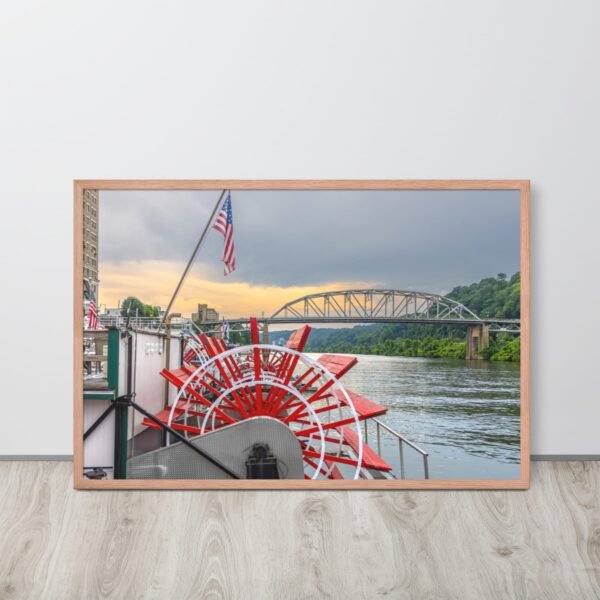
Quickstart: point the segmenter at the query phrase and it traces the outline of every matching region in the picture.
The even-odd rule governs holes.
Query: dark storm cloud
[[[500,272],[513,273],[519,269],[519,192],[513,191],[232,191],[238,268],[230,280],[279,286],[298,285],[317,285],[337,281],[364,281],[391,288],[443,292],[458,284],[468,283]],[[218,196],[218,192],[151,192],[112,191],[100,193],[101,260],[187,260]],[[220,278],[222,271],[219,257],[222,249],[222,239],[217,232],[211,232],[198,262],[204,274]]]
[[[201,230],[218,196],[216,192],[110,191],[100,191],[100,255],[102,259],[114,262],[129,260],[182,260],[189,257]]]

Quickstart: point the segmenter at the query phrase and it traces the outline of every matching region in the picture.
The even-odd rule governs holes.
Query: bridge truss
[[[288,303],[279,309],[270,319],[274,320],[291,316],[301,319],[314,318],[333,319],[353,319],[358,318],[427,320],[432,319],[439,321],[451,319],[480,320],[475,314],[463,305],[442,296],[412,291],[384,290],[345,290],[343,291],[322,293],[305,296]]]
[[[444,296],[414,291],[406,291],[386,289],[356,289],[321,293],[308,295],[289,302],[283,306],[270,317],[259,318],[258,321],[267,324],[328,323],[406,323],[472,325],[487,325],[490,331],[513,333],[520,333],[520,319],[508,319],[481,318],[462,304]],[[247,319],[228,320],[229,326],[246,323]],[[217,327],[219,322],[202,324]]]

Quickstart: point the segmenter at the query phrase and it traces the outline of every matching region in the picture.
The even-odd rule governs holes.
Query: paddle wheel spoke
[[[348,418],[333,422],[322,425],[322,430],[334,429],[338,427],[354,423],[354,417],[348,417]],[[313,427],[307,429],[296,431],[294,432],[296,436],[301,437],[307,437],[313,435],[319,431],[318,427]]]
[[[190,390],[190,393],[198,403],[208,408],[213,408],[213,403],[199,394],[193,390]],[[222,419],[230,423],[234,423],[236,421],[221,410],[222,409],[217,408],[215,410],[219,415]]]
[[[358,466],[360,463],[355,459],[350,458],[342,456],[330,455],[328,454],[326,457],[328,461],[354,466]],[[309,457],[320,458],[320,453],[310,450],[304,450],[303,453],[305,457]]]
[[[310,466],[317,471],[321,472],[321,473],[327,477],[329,477],[329,471],[332,469],[325,469],[324,467],[318,468],[318,465],[313,461],[305,455],[304,456],[304,462]]]
[[[323,386],[311,395],[306,401],[309,405],[319,400],[323,399],[322,393],[323,395],[333,384],[334,380],[327,381]],[[300,406],[293,411],[289,416],[284,419],[284,422],[289,422],[293,420],[302,412],[303,408],[304,407]]]
[[[240,409],[243,415],[246,417],[250,414],[247,409],[251,407],[251,400],[246,406],[247,408],[244,407],[244,400],[249,401],[246,397],[243,401],[241,397],[236,391],[232,395],[235,402]],[[224,388],[227,389],[233,387],[233,384],[227,373],[220,360],[217,360],[215,363],[223,379],[224,383]]]
[[[283,386],[288,386],[292,378],[300,357],[292,355],[286,354],[280,357],[279,362],[280,366],[277,372],[276,377],[282,380]],[[287,395],[285,389],[275,389],[274,395],[272,393],[275,388],[272,388],[269,395],[269,403],[270,409],[269,414],[272,416],[277,416],[281,411],[281,404]],[[292,394],[291,399],[295,398]],[[272,394],[274,397],[270,398]]]

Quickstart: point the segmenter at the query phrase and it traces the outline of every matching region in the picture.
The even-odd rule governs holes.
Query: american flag
[[[98,326],[98,317],[96,304],[94,292],[92,290],[89,305],[89,329],[97,330]]]
[[[227,275],[235,270],[236,263],[233,236],[233,222],[231,198],[229,191],[215,222],[212,227],[224,235],[224,248],[222,260],[225,264],[224,275]]]

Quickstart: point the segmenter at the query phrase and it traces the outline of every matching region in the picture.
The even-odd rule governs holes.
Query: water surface
[[[443,479],[518,479],[520,470],[519,458],[520,428],[519,395],[519,365],[514,363],[397,357],[367,356],[358,356],[358,364],[344,376],[343,383],[350,389],[367,397],[389,409],[381,420],[429,452],[430,478]],[[423,469],[421,457],[412,450],[405,449],[406,477],[423,478]],[[399,465],[398,444],[386,436],[382,436],[382,452],[385,458],[395,466]],[[369,428],[369,445],[377,449],[375,430]]]

